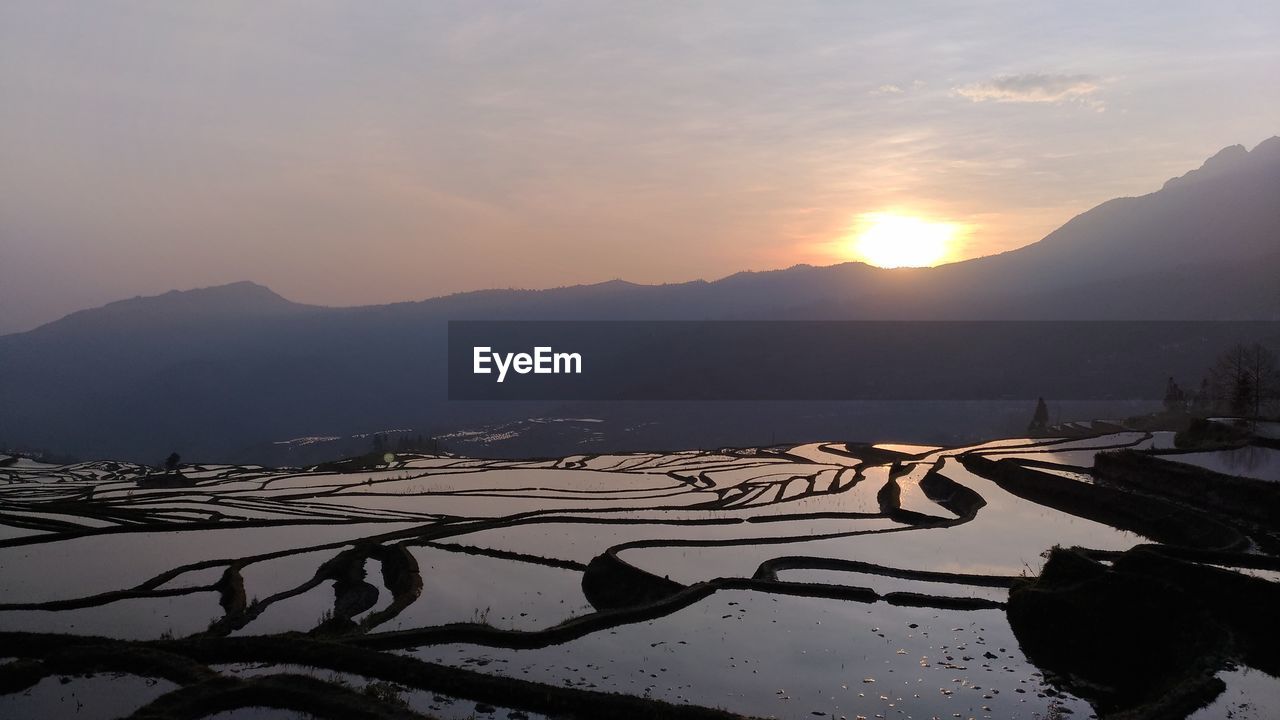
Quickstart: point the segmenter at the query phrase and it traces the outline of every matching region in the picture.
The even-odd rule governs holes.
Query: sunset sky
[[[74,310],[129,296],[250,279],[301,302],[341,305],[398,301],[489,287],[545,287],[613,279],[656,283],[720,277],[741,270],[864,259],[859,239],[887,217],[889,231],[945,239],[944,261],[995,253],[1033,242],[1075,214],[1111,197],[1151,192],[1228,144],[1253,145],[1280,132],[1280,2],[979,2],[960,12],[942,4],[858,2],[580,3],[368,2],[74,2],[7,0],[0,5],[0,333],[26,329]]]

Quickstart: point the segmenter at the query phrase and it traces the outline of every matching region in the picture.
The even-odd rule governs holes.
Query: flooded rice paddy
[[[1094,717],[1114,709],[1033,660],[1006,612],[1011,589],[1042,574],[1052,547],[1081,547],[1106,564],[1132,548],[1168,542],[1170,530],[1158,521],[1079,500],[1103,492],[1091,472],[1097,453],[1123,449],[1165,450],[1169,434],[1128,432],[1081,439],[1005,439],[967,448],[829,443],[759,449],[579,456],[521,461],[402,454],[376,464],[288,470],[196,464],[167,475],[129,463],[96,462],[54,467],[25,460],[0,467],[0,656],[0,718],[141,717],[200,697],[244,697],[225,707],[212,703],[207,718],[340,717],[347,701],[423,718],[615,716],[669,717],[986,718]],[[1212,668],[1223,687],[1182,715],[1261,717],[1257,708],[1280,707],[1280,682],[1262,670],[1235,663]],[[1169,458],[1232,474],[1275,480],[1275,450],[1249,447]],[[1264,561],[1242,569],[1229,556],[1202,563],[1273,584],[1280,575]],[[1271,556],[1243,531],[1229,547],[1202,543],[1198,551]]]

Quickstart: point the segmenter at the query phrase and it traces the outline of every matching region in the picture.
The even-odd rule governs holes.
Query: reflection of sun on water
[[[934,266],[946,260],[951,253],[958,234],[958,225],[951,223],[930,222],[919,218],[891,213],[865,213],[859,217],[858,229],[848,243],[846,250],[850,255],[869,264],[884,268]]]

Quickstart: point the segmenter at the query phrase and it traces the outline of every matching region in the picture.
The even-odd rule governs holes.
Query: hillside
[[[385,428],[449,429],[473,423],[527,417],[531,409],[443,402],[444,322],[453,319],[865,319],[1277,320],[1280,312],[1280,138],[1272,138],[1250,151],[1233,146],[1146,196],[1111,200],[1074,218],[1037,243],[1003,254],[934,268],[883,270],[857,263],[741,273],[718,280],[651,286],[618,281],[540,291],[491,290],[383,306],[325,308],[292,303],[259,284],[243,283],[127,300],[76,313],[32,331],[0,337],[0,444],[52,448],[79,455],[151,459],[176,447],[211,459],[273,441],[313,435],[341,435]]]

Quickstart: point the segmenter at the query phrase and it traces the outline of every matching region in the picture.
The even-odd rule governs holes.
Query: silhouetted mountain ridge
[[[1262,168],[1268,163],[1275,162],[1280,153],[1280,136],[1275,136],[1262,142],[1251,151],[1239,144],[1226,147],[1205,161],[1200,168],[1194,169],[1183,175],[1166,181],[1162,189],[1180,186],[1190,182],[1195,182],[1238,171],[1252,164]]]
[[[545,290],[487,290],[386,305],[332,308],[293,303],[263,286],[248,282],[130,299],[75,313],[29,332],[0,337],[0,444],[43,446],[88,456],[160,457],[177,448],[190,457],[218,457],[265,440],[362,432],[371,428],[451,426],[480,416],[497,417],[504,409],[443,402],[445,321],[472,319],[696,320],[705,319],[1140,319],[1277,320],[1280,308],[1280,137],[1249,150],[1230,148],[1150,195],[1112,200],[1079,215],[1037,243],[1006,253],[933,268],[878,269],[859,263],[739,273],[715,280],[644,286],[622,280]]]
[[[320,308],[289,301],[265,286],[247,281],[189,290],[174,290],[155,296],[141,296],[113,302],[97,308],[78,311],[63,318],[30,331],[29,335],[40,336],[81,332],[102,333],[126,331],[139,328],[154,329],[167,326],[177,329],[193,321],[239,321],[246,318],[295,315]]]
[[[38,333],[55,326],[88,328],[100,323],[155,322],[321,314],[366,316],[381,313],[408,318],[532,317],[602,319],[656,319],[792,317],[795,310],[829,306],[821,314],[852,318],[1001,317],[1001,300],[1017,298],[1016,316],[1061,317],[1070,310],[1060,302],[1065,290],[1120,283],[1129,277],[1170,276],[1170,286],[1158,293],[1178,306],[1177,318],[1192,310],[1199,317],[1275,318],[1275,304],[1247,308],[1233,301],[1234,294],[1255,295],[1250,287],[1274,269],[1280,244],[1280,137],[1272,137],[1249,151],[1239,145],[1223,149],[1200,166],[1145,196],[1113,199],[1076,216],[1040,241],[1009,252],[933,268],[878,269],[858,262],[826,266],[799,265],[779,270],[738,272],[718,280],[646,285],[621,280],[540,290],[500,289],[483,290],[381,306],[323,308],[293,303],[260,285],[249,282],[135,298],[76,313],[32,332]],[[1180,284],[1190,268],[1203,270],[1195,288]],[[1109,309],[1112,318],[1128,317],[1123,304]],[[1183,300],[1186,292],[1194,292],[1199,302],[1190,309]],[[1150,293],[1137,298],[1152,306]],[[1036,301],[1041,293],[1054,301]]]

